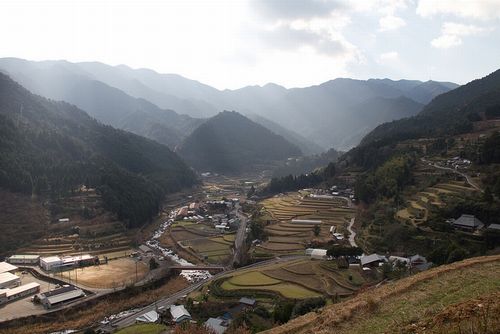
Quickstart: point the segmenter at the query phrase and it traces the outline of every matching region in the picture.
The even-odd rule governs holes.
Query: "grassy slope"
[[[267,333],[313,333],[317,334],[326,333],[422,333],[458,333],[459,326],[468,326],[476,322],[484,324],[481,316],[486,315],[489,330],[477,331],[473,333],[493,333],[500,328],[499,318],[491,316],[500,310],[500,255],[494,256],[473,258],[433,269],[396,282],[375,288],[368,293],[362,293],[352,299],[326,307],[320,313],[309,313],[282,326],[272,329]],[[445,320],[452,319],[450,323]]]

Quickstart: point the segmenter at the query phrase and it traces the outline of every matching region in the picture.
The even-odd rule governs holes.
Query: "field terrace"
[[[222,234],[214,229],[212,225],[191,221],[177,221],[172,226],[170,230],[170,235],[183,249],[212,264],[219,263],[223,263],[228,260],[232,254],[232,248],[235,236],[234,234]]]
[[[333,225],[335,232],[344,233],[348,222],[353,217],[355,213],[354,209],[347,207],[347,200],[337,197],[333,199],[316,199],[303,196],[299,193],[290,193],[285,195],[275,197],[262,201],[263,209],[269,214],[273,223],[264,227],[268,235],[268,239],[261,244],[255,247],[254,254],[256,256],[291,254],[303,254],[305,249],[310,242],[314,240],[323,241],[328,241],[332,239],[330,229]],[[291,223],[291,219],[300,219],[321,220],[320,231],[318,236],[313,235],[314,226],[309,224],[303,224]]]
[[[287,299],[301,299],[324,296],[334,299],[349,297],[359,289],[379,280],[377,271],[367,273],[360,270],[359,266],[352,266],[348,269],[338,269],[335,261],[322,261],[307,259],[302,259],[279,264],[273,264],[256,269],[249,269],[220,279],[213,283],[212,294],[217,298],[236,298],[240,295],[251,295],[265,301],[275,295]]]
[[[455,174],[448,176],[449,172],[444,172],[432,167],[420,163],[416,167],[414,173],[417,184],[424,184],[429,178],[437,176],[442,180],[446,180],[425,188],[421,191],[410,190],[406,198],[405,207],[401,208],[396,214],[396,218],[401,222],[410,224],[421,227],[421,225],[427,222],[430,210],[434,207],[440,208],[445,206],[450,197],[463,197],[477,192],[477,190],[470,186],[467,182],[454,180],[457,176]]]

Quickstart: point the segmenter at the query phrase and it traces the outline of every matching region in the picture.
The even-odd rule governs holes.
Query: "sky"
[[[204,0],[154,1],[72,0],[56,1],[34,0],[0,0],[0,57],[16,57],[33,60],[97,61],[112,65],[124,64],[134,68],[149,68],[161,73],[175,73],[210,85],[220,89],[234,89],[249,85],[262,85],[271,82],[288,87],[303,87],[317,84],[340,77],[361,79],[382,78],[450,81],[463,84],[492,72],[500,67],[500,0],[238,0],[216,1]]]

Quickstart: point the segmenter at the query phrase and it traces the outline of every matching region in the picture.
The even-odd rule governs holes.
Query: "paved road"
[[[237,231],[234,243],[234,249],[235,249],[232,263],[233,265],[241,259],[241,252],[244,240],[245,240],[245,233],[247,225],[248,219],[241,211],[241,208],[239,203],[237,203],[235,207],[236,212],[235,212],[240,221],[238,231]]]
[[[288,256],[284,257],[280,257],[273,259],[256,263],[237,269],[225,271],[211,277],[211,278],[192,284],[184,289],[171,295],[168,297],[158,300],[147,306],[140,309],[129,315],[111,322],[105,325],[100,325],[99,330],[106,332],[111,332],[117,329],[126,327],[134,324],[136,318],[144,314],[153,310],[161,310],[173,304],[184,296],[198,289],[203,285],[224,275],[240,270],[268,265],[274,263],[286,262],[303,258],[306,256]]]
[[[479,191],[483,192],[483,191],[478,185],[474,183],[470,177],[468,175],[457,170],[452,168],[446,167],[441,166],[428,161],[426,159],[422,158],[421,160],[429,165],[438,169],[446,170],[451,171],[464,177],[469,185]]]

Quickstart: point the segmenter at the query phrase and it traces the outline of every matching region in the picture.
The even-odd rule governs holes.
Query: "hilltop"
[[[271,334],[314,333],[318,334],[339,333],[460,333],[460,328],[481,329],[480,333],[497,333],[500,328],[500,321],[496,316],[500,310],[500,255],[474,258],[435,268],[395,282],[389,282],[383,285],[361,292],[355,297],[346,301],[328,306],[317,312],[312,312],[297,318],[281,326],[265,332]]]
[[[291,156],[297,156],[301,155],[300,149],[261,125],[253,122],[239,113],[225,111],[209,119],[195,130],[183,143],[178,151],[188,164],[200,171],[226,172],[233,173],[248,170],[259,165],[267,165],[277,161],[286,159]]]
[[[109,124],[159,141],[172,147],[178,144],[177,137],[181,141],[203,121],[199,119],[211,117],[223,110],[236,110],[245,115],[255,115],[265,117],[268,121],[259,121],[253,117],[254,121],[285,137],[291,131],[308,140],[300,140],[304,154],[318,153],[318,147],[346,150],[356,146],[362,137],[381,123],[415,115],[423,106],[439,95],[459,86],[448,82],[379,79],[359,80],[340,78],[309,87],[288,89],[272,83],[261,86],[249,86],[233,90],[219,90],[202,83],[174,74],[161,74],[149,69],[133,69],[125,65],[111,66],[96,62],[73,63],[66,61],[46,61],[36,62],[13,58],[2,58],[0,62],[0,68],[29,89],[46,97],[74,103],[98,119]],[[370,104],[371,99],[380,99],[374,104]],[[287,130],[279,129],[269,121]]]

